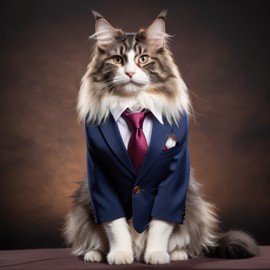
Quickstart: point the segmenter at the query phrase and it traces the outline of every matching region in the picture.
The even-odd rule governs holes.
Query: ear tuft
[[[101,14],[94,10],[91,10],[95,18],[95,20],[103,19],[104,18]]]
[[[168,10],[165,9],[161,11],[157,18],[157,19],[161,19],[165,21],[167,14]]]
[[[96,38],[97,40],[97,44],[100,48],[104,49],[105,46],[115,41],[116,31],[114,28],[101,14],[97,12],[92,10],[92,12],[94,16],[96,21],[96,25],[95,30],[96,30],[95,34],[90,37],[91,38]]]
[[[146,30],[146,36],[148,41],[150,45],[152,45],[156,47],[164,47],[165,43],[165,39],[166,35],[165,30],[165,20],[167,12],[167,10],[163,10],[159,15]]]

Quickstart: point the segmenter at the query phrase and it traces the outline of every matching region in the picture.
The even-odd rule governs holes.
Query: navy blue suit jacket
[[[181,118],[178,125],[170,125],[167,123],[161,124],[153,115],[153,127],[151,139],[148,151],[138,173],[133,166],[123,142],[116,122],[111,115],[106,123],[98,125],[91,125],[86,123],[85,128],[87,147],[87,169],[90,193],[94,211],[96,222],[101,223],[114,220],[122,217],[133,218],[134,227],[138,233],[144,232],[152,217],[177,223],[182,224],[184,219],[185,211],[185,200],[188,187],[190,168],[188,149],[188,119],[185,113]],[[163,150],[169,134],[174,134],[177,139],[176,146],[167,150]],[[134,186],[140,186],[139,192],[133,192]]]

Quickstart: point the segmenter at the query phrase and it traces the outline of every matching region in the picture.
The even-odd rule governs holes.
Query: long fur
[[[231,231],[224,233],[220,231],[219,222],[213,205],[204,200],[201,190],[200,184],[191,176],[186,202],[186,217],[183,225],[174,224],[174,229],[169,241],[168,252],[171,253],[176,250],[185,250],[189,257],[193,257],[212,256],[224,258],[246,258],[258,255],[258,248],[254,239],[246,233],[239,231]],[[92,250],[100,251],[105,256],[109,252],[109,248],[104,229],[101,225],[96,225],[92,213],[91,202],[89,194],[87,178],[84,178],[80,184],[79,188],[75,193],[73,197],[73,207],[67,216],[64,228],[64,235],[68,245],[72,247],[74,255],[83,255]],[[129,222],[133,243],[133,250],[136,259],[140,261],[143,259],[143,255],[146,245],[148,230],[139,235]]]
[[[112,93],[107,91],[101,96],[97,95],[97,91],[101,91],[109,86],[105,84],[101,83],[96,84],[91,75],[96,67],[98,57],[95,56],[89,65],[86,74],[83,76],[79,92],[78,99],[77,108],[80,120],[86,120],[91,123],[99,124],[106,121],[110,112],[113,108],[122,106],[131,108],[137,110],[141,108],[146,109],[153,110],[153,108],[161,112],[170,124],[177,122],[183,112],[189,113],[191,109],[191,104],[186,85],[181,77],[177,67],[174,63],[169,53],[168,54],[168,58],[174,74],[174,78],[168,81],[162,88],[166,89],[171,88],[174,94],[173,98],[169,98],[164,92],[157,93],[152,91],[155,85],[139,93],[135,96],[116,96]]]
[[[100,63],[106,61],[107,54],[102,53],[100,47],[97,46],[92,56],[92,59],[87,68],[87,71],[82,79],[78,97],[77,108],[80,120],[86,120],[91,123],[99,124],[107,119],[111,110],[116,107],[123,106],[127,106],[133,109],[154,109],[160,111],[170,124],[177,123],[181,116],[184,112],[188,114],[192,109],[187,87],[181,76],[178,68],[174,61],[171,53],[166,44],[161,52],[156,52],[156,48],[151,45],[148,36],[153,23],[147,30],[142,29],[137,33],[125,33],[119,29],[114,29],[108,22],[105,26],[105,30],[112,29],[112,35],[122,40],[128,40],[131,36],[131,41],[123,43],[132,50],[136,43],[137,38],[141,40],[141,46],[147,46],[149,52],[152,56],[157,58],[162,62],[164,66],[162,70],[158,70],[159,75],[163,80],[159,82],[156,78],[152,79],[149,85],[142,91],[134,93],[120,94],[116,91],[118,88],[117,84],[111,91],[112,82],[106,79],[102,80],[99,73],[104,71],[104,69],[99,69]],[[118,48],[120,44],[116,44],[116,48],[112,47],[107,48],[108,51],[112,50],[117,52],[117,54],[121,54]],[[165,45],[169,36],[164,32],[161,36]],[[99,31],[93,36],[98,39]],[[157,19],[160,21],[163,14]],[[107,44],[108,37],[104,38]],[[103,26],[105,21],[101,18]],[[98,31],[100,27],[96,27]]]

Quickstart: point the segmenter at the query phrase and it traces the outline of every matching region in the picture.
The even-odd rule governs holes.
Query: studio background
[[[87,38],[94,33],[94,20],[90,9],[97,10],[114,25],[129,31],[137,31],[141,26],[147,27],[164,7],[169,10],[166,23],[167,32],[173,36],[171,47],[175,60],[190,91],[196,118],[190,121],[190,135],[189,146],[192,166],[208,200],[216,204],[224,228],[243,229],[253,234],[260,244],[270,244],[269,226],[270,184],[269,148],[270,144],[269,105],[269,16],[266,1],[141,1],[45,0],[35,1],[1,0],[0,89],[1,102],[0,109],[0,249],[60,247],[64,246],[60,231],[64,216],[72,206],[70,196],[77,187],[76,183],[86,172],[84,128],[78,122],[75,107],[80,80],[89,62],[91,47],[95,44]]]

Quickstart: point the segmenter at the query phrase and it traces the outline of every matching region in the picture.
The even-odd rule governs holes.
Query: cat
[[[81,181],[78,189],[73,196],[73,206],[67,216],[63,231],[67,244],[71,245],[75,255],[82,256],[86,262],[99,262],[107,260],[108,264],[130,264],[135,260],[151,264],[164,264],[173,261],[187,260],[189,257],[210,256],[229,258],[244,258],[256,256],[259,251],[255,240],[247,233],[240,231],[221,232],[214,206],[203,198],[200,185],[189,171],[188,156],[185,156],[186,167],[185,176],[188,182],[180,188],[174,187],[183,193],[177,202],[177,215],[171,217],[168,213],[173,196],[163,196],[157,208],[157,198],[162,193],[161,186],[167,185],[162,181],[148,193],[144,190],[145,201],[151,197],[152,201],[145,203],[147,209],[150,204],[150,211],[143,222],[145,209],[137,207],[141,202],[134,199],[142,188],[138,186],[131,190],[133,184],[127,176],[126,182],[122,181],[120,186],[113,174],[118,175],[117,161],[122,167],[124,163],[120,156],[107,155],[106,140],[115,140],[111,147],[128,147],[128,135],[127,127],[119,114],[128,108],[132,112],[147,110],[154,114],[147,120],[146,136],[151,146],[151,133],[155,133],[153,121],[157,121],[161,127],[169,126],[174,131],[184,131],[186,135],[181,147],[176,140],[179,135],[169,134],[170,142],[157,157],[148,173],[155,175],[151,181],[156,181],[155,177],[168,177],[169,173],[177,173],[174,168],[176,160],[185,146],[187,139],[187,127],[183,124],[192,110],[188,90],[180,75],[167,44],[168,36],[165,32],[165,21],[166,11],[162,11],[158,17],[145,29],[141,29],[136,33],[127,33],[115,28],[101,15],[94,11],[96,23],[96,33],[91,37],[96,39],[96,46],[86,73],[82,79],[77,106],[80,119],[85,121],[88,157],[88,176]],[[157,164],[165,164],[166,172],[157,175],[154,171],[160,168]],[[100,129],[105,129],[107,123],[112,123],[111,133],[100,133]],[[93,142],[95,136],[102,136],[107,137]],[[126,169],[121,167],[122,171],[128,175]],[[111,175],[109,180],[103,175]],[[105,218],[101,213],[106,210]],[[118,136],[122,141],[114,139]],[[99,181],[107,184],[102,186]],[[127,190],[122,190],[127,185]],[[115,119],[112,118],[113,111]]]

